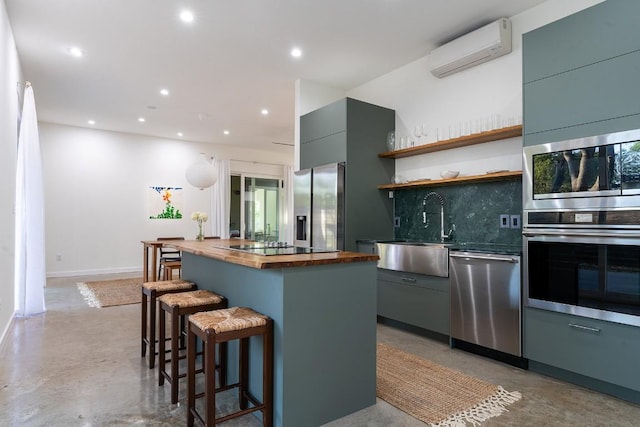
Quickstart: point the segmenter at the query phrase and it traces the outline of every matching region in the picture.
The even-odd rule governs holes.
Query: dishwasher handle
[[[519,263],[519,259],[515,257],[504,256],[500,256],[491,254],[474,254],[464,253],[450,252],[450,257],[455,258],[460,258],[468,260],[478,259],[479,260],[484,260],[505,262],[514,263]]]

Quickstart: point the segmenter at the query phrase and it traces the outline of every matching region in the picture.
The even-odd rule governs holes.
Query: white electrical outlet
[[[510,227],[516,229],[521,227],[521,220],[520,222],[521,216],[519,215],[510,215]]]
[[[499,218],[500,223],[500,228],[510,228],[510,219],[508,214],[501,214]]]

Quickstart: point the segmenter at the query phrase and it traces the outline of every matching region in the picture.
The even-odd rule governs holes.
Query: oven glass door
[[[595,315],[590,317],[607,318],[613,321],[616,314],[640,316],[640,246],[599,243],[571,243],[559,237],[559,239],[528,240],[526,244],[528,299],[549,303],[553,306],[583,308],[587,309],[584,313],[576,312],[576,314],[588,314],[607,312],[610,316]]]
[[[620,194],[620,144],[611,144],[598,146],[542,153],[533,155],[533,199],[539,199],[600,196]]]
[[[621,144],[621,172],[622,194],[640,194],[640,141],[635,141]]]

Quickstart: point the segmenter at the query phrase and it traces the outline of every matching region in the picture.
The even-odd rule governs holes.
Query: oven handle
[[[540,229],[542,230],[528,231],[523,231],[522,234],[526,237],[535,237],[548,235],[551,236],[559,236],[582,237],[591,237],[614,238],[640,238],[640,233],[627,233],[623,232],[619,233],[603,232],[576,232],[572,230],[560,230]]]

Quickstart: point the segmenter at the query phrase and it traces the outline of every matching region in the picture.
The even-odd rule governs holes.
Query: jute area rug
[[[383,344],[377,344],[377,396],[406,413],[432,426],[463,427],[469,425],[477,425],[490,418],[498,416],[507,411],[506,406],[521,399],[520,392],[508,392],[500,386],[488,383],[457,371],[417,357]]]
[[[77,286],[80,292],[89,306],[94,307],[104,307],[141,303],[141,286],[143,282],[143,278],[128,278],[126,279],[118,279],[78,283]]]

